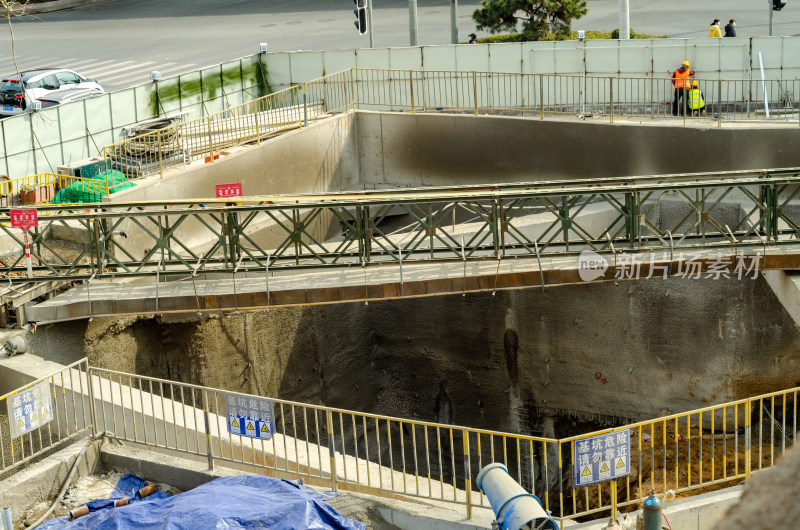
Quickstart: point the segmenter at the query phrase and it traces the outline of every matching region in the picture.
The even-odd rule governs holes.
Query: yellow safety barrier
[[[39,206],[51,204],[60,204],[58,192],[67,188],[72,188],[72,204],[85,195],[86,200],[81,202],[96,202],[91,199],[109,194],[110,189],[107,181],[49,173],[43,173],[35,175],[7,180],[0,180],[0,207],[6,208]]]

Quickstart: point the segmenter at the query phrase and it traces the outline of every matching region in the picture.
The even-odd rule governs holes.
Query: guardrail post
[[[255,118],[256,134],[257,144],[260,145],[260,137],[259,116],[256,101],[257,100],[253,100],[252,102],[253,106],[254,120]]]
[[[207,391],[203,389],[203,408],[205,432],[206,437],[207,457],[208,464],[209,470],[214,469],[213,454],[211,440],[210,426],[208,406],[208,400]]]
[[[471,481],[471,467],[469,443],[469,432],[462,429],[464,458],[465,480],[466,505],[467,519],[472,519]]]
[[[614,102],[613,81],[613,77],[609,77],[609,88],[610,110],[610,123],[613,123],[614,117]]]
[[[474,115],[478,117],[478,108],[477,85],[477,76],[476,72],[472,71],[473,83],[473,95],[474,111]]]
[[[211,127],[210,118],[207,115],[206,120],[208,134],[209,144],[210,159],[209,162],[212,163],[214,162],[213,143]]]
[[[91,373],[91,367],[89,366],[87,360],[87,368],[86,373],[88,385],[88,392],[90,404],[90,410],[92,425],[92,429],[93,435],[95,438],[98,434],[97,421],[97,417],[95,405],[93,385],[93,381]],[[104,428],[105,431],[105,425]]]
[[[164,179],[163,178],[163,171],[162,152],[162,148],[161,131],[160,128],[157,132],[157,141],[159,160],[159,168],[160,178]]]
[[[304,127],[308,127],[308,115],[307,100],[307,96],[304,90],[303,97],[303,116],[304,114],[303,125]]]
[[[721,120],[722,106],[721,95],[722,81],[723,80],[719,79],[717,89],[717,103],[718,107],[717,118],[717,124],[718,128],[721,128]]]
[[[331,487],[333,491],[337,491],[337,477],[335,451],[334,441],[335,443],[334,434],[332,413],[330,410],[326,410],[326,417],[328,441],[331,475]]]
[[[544,113],[543,80],[543,75],[539,73],[539,78],[540,110],[540,118],[544,120]]]
[[[356,102],[355,87],[356,87],[354,79],[354,68],[351,68],[349,74],[350,72],[350,81],[351,95],[352,109],[356,111]],[[345,92],[345,98],[346,96],[346,90]]]
[[[411,113],[414,114],[415,112],[414,89],[413,80],[413,71],[409,71],[410,96],[411,104]]]
[[[746,401],[745,420],[745,478],[746,483],[749,479],[751,474],[751,423],[752,405],[749,399]]]
[[[618,514],[617,506],[618,502],[617,481],[612,479],[611,486],[612,505],[611,514],[611,520],[617,520],[617,512]]]

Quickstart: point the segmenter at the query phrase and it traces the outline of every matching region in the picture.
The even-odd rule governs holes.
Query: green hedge
[[[523,42],[527,40],[522,34],[503,34],[479,38],[477,42],[484,43]],[[586,31],[585,36],[586,40],[595,39],[617,39],[620,32],[616,29],[610,32],[598,31]],[[546,39],[540,39],[546,41],[563,40],[577,40],[577,31],[571,31],[569,37],[557,36],[551,33]],[[637,34],[632,28],[630,32],[631,38],[638,39],[667,38],[667,35],[659,35]]]

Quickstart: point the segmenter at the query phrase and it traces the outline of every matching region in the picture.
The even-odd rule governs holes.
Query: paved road
[[[147,81],[149,71],[156,69],[167,75],[217,63],[255,52],[259,42],[267,41],[273,50],[358,48],[368,46],[368,38],[359,36],[353,27],[352,0],[111,0],[104,3],[77,9],[15,19],[13,23],[20,69],[42,66],[65,66],[96,78],[110,90]],[[697,0],[631,0],[631,27],[640,32],[666,34],[678,37],[706,36],[709,22],[714,18],[737,18],[740,36],[766,35],[768,15],[766,0],[717,0],[698,6]],[[376,46],[403,46],[408,44],[408,2],[404,0],[375,0]],[[449,0],[419,0],[420,41],[423,45],[449,43]],[[589,0],[589,14],[574,24],[575,28],[610,30],[617,27],[617,0]],[[800,34],[800,0],[788,0],[788,6],[776,16],[776,34]],[[460,0],[460,30],[463,40],[475,27],[470,15],[479,5],[478,0]],[[13,72],[8,28],[0,25],[0,74]]]

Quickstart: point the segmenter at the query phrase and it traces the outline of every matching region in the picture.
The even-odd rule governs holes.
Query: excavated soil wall
[[[540,289],[374,303],[274,309],[189,322],[169,322],[150,316],[122,319],[95,319],[87,323],[65,323],[49,327],[47,335],[82,338],[92,365],[243,392],[383,414],[517,432],[563,435],[586,430],[585,422],[608,424],[654,417],[665,411],[677,412],[800,384],[800,333],[763,280],[702,280],[670,279]]]

